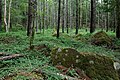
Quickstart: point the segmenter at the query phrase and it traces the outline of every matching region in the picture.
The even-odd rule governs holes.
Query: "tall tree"
[[[61,0],[59,0],[58,13],[58,20],[57,33],[57,38],[59,38],[59,34],[60,24],[60,16],[61,4]]]
[[[4,24],[6,32],[10,32],[8,30],[7,20],[6,19],[7,12],[6,7],[7,5],[6,0],[4,0]]]
[[[120,38],[120,0],[116,0],[116,9],[117,21],[117,22],[116,35],[117,38]]]
[[[68,25],[69,27],[68,22],[68,0],[66,0],[66,23],[67,33],[69,32],[68,29]]]
[[[106,15],[106,30],[108,33],[109,25],[109,11],[108,12],[107,10]],[[107,0],[107,3],[106,1],[107,5],[106,4],[107,8],[109,10],[109,0]]]
[[[33,1],[29,0],[28,5],[28,23],[27,32],[27,36],[30,36],[31,30],[32,26],[31,28],[32,22],[32,8],[31,10],[32,6],[32,2]]]
[[[76,0],[76,34],[78,34],[78,30],[79,22],[78,20],[79,16],[78,18],[79,11],[78,13],[79,8],[78,4],[78,0]]]
[[[43,13],[42,18],[43,22],[42,20],[42,25],[43,27],[42,26],[43,30],[43,34],[45,30],[44,31],[45,27],[45,0],[43,0]]]
[[[92,33],[96,30],[95,29],[96,24],[95,26],[96,22],[96,0],[91,0],[91,16],[90,29],[90,33]]]
[[[64,33],[64,10],[65,6],[64,3],[65,5],[65,0],[63,0],[62,3],[63,4],[62,7],[62,33]]]
[[[9,5],[9,11],[8,22],[8,28],[10,28],[11,20],[11,8],[12,0],[10,0]]]
[[[2,29],[2,0],[0,0],[0,32]]]
[[[29,33],[29,37],[30,37],[30,49],[33,49],[35,47],[32,45],[34,40],[34,34],[35,34],[35,19],[36,19],[36,14],[37,14],[37,0],[29,0],[29,6],[28,6],[30,10],[29,10],[29,16],[28,16],[28,20],[30,20],[28,21],[29,27],[30,27],[30,33]],[[31,21],[29,22],[29,21]],[[31,23],[30,23],[31,22]]]
[[[80,18],[79,22],[79,26],[82,27],[83,25],[83,0],[79,0],[79,7],[80,5],[79,14]]]

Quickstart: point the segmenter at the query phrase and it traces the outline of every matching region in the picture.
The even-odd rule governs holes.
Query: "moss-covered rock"
[[[112,44],[112,39],[103,31],[102,31],[95,33],[91,38],[91,40],[92,44],[100,46],[103,45],[111,46]]]
[[[95,79],[102,80],[119,80],[118,77],[118,75],[113,66],[113,60],[107,57],[94,54],[86,53],[88,54],[83,53],[79,53],[79,52],[73,49],[69,48],[61,49],[63,48],[56,48],[58,49],[53,49],[51,53],[51,58],[54,65],[62,65],[66,67],[76,67],[83,70],[87,75],[88,76],[93,80]]]
[[[120,80],[120,70],[116,71],[118,72],[119,78]]]
[[[75,50],[70,48],[64,49],[59,48],[52,50],[51,55],[51,56],[53,63],[53,64],[57,65],[55,64],[62,64],[64,66],[65,64],[65,67],[71,67],[76,64],[76,57],[78,54],[78,60],[79,58],[79,52],[78,52]],[[67,61],[69,64],[66,64]],[[70,55],[70,56],[69,57],[69,55]]]

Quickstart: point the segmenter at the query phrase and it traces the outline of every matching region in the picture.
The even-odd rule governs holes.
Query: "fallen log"
[[[0,56],[6,55],[4,52],[0,52]]]
[[[16,58],[23,57],[25,55],[19,54],[12,54],[12,55],[1,57],[0,56],[0,61],[5,60],[15,59]]]

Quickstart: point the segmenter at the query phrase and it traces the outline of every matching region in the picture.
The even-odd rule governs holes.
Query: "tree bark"
[[[32,16],[31,7],[32,7],[31,3],[32,5],[31,0],[29,0],[28,5],[28,23],[27,32],[27,36],[30,36],[31,30],[32,26],[31,28],[32,22]]]
[[[2,29],[2,0],[0,0],[0,32]]]
[[[64,33],[64,2],[66,1],[63,0],[62,5],[63,3],[62,8],[62,33]]]
[[[80,17],[80,23],[79,21],[80,28],[83,27],[83,20],[82,22],[83,18],[83,8],[82,10],[83,6],[83,0],[80,0],[80,13],[79,11]]]
[[[79,17],[78,16],[79,12],[78,11],[79,9],[78,4],[78,0],[76,0],[76,33],[74,34],[78,34],[78,29],[79,23],[78,19]]]
[[[11,21],[10,23],[11,19],[11,6],[12,0],[10,0],[9,7],[9,11],[8,22],[8,30],[10,27],[10,25]]]
[[[91,16],[90,29],[90,33],[92,33],[96,30],[95,29],[96,24],[95,26],[96,22],[96,0],[91,0]]]
[[[7,23],[6,18],[6,12],[7,14],[6,7],[6,0],[4,0],[4,24],[6,32],[9,32]]]
[[[60,16],[61,4],[61,0],[59,0],[59,4],[58,11],[58,21],[57,34],[57,38],[59,38],[59,34],[60,24]]]
[[[68,0],[66,0],[66,23],[67,33],[69,33],[68,24]]]
[[[116,35],[117,38],[120,38],[120,0],[116,0],[116,10],[117,22]]]
[[[45,0],[43,0],[43,15],[42,19],[43,19],[42,23],[43,29],[43,34],[45,30],[44,31],[45,27]]]

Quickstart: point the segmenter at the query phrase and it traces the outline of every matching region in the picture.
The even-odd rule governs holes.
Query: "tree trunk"
[[[78,11],[79,9],[78,4],[78,0],[76,0],[76,33],[74,34],[78,34],[78,29],[79,23],[78,19],[79,17],[78,16],[79,12]]]
[[[31,0],[29,0],[28,6],[29,4],[28,9],[28,23],[27,32],[27,36],[30,36],[32,25],[31,27],[32,23],[32,9],[31,11],[32,4],[31,6],[32,2]]]
[[[86,0],[86,29],[88,26],[88,13],[87,8],[88,10],[88,4]]]
[[[0,32],[2,29],[2,0],[0,0]]]
[[[107,12],[106,15],[106,32],[108,32],[109,28],[109,12]]]
[[[113,32],[117,31],[116,30],[116,26],[117,22],[116,17],[116,8],[115,6],[114,12],[115,16],[114,14],[114,26],[113,24],[114,27]]]
[[[67,34],[69,32],[68,25],[68,0],[66,0],[66,22]]]
[[[58,21],[57,34],[57,38],[59,38],[59,34],[60,22],[60,16],[61,4],[61,0],[59,0],[58,13]]]
[[[96,30],[95,29],[96,24],[95,26],[96,22],[96,0],[91,0],[91,18],[90,29],[90,33],[92,33]]]
[[[82,25],[83,21],[82,22],[83,18],[82,20],[83,16],[83,8],[82,10],[83,6],[83,0],[80,0],[80,13],[79,11],[80,17],[80,21],[79,25],[80,23],[80,28],[84,27],[83,26],[83,23]]]
[[[62,5],[63,3],[62,10],[62,33],[64,33],[64,2],[66,1],[63,0],[63,1]]]
[[[6,32],[9,32],[6,19],[6,11],[7,13],[6,8],[6,0],[4,0],[4,24]]]
[[[12,0],[10,0],[9,7],[9,11],[8,22],[8,30],[10,27],[10,25],[11,21],[10,23],[11,19],[11,6]]]
[[[44,31],[45,27],[45,0],[43,0],[43,18],[42,16],[43,22],[42,20],[43,25],[42,23],[43,29],[43,34],[45,30]]]
[[[116,35],[117,38],[120,38],[120,0],[116,0],[116,10],[117,22]]]

